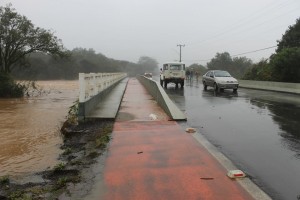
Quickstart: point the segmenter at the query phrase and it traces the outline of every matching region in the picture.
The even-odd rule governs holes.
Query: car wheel
[[[181,84],[181,88],[185,87],[184,86],[184,81],[182,81]]]
[[[216,83],[214,83],[214,90],[217,92],[219,92],[219,89]]]
[[[167,88],[167,84],[168,84],[166,80],[164,82],[164,87]]]
[[[207,86],[205,82],[203,82],[203,87],[205,91],[207,90]]]

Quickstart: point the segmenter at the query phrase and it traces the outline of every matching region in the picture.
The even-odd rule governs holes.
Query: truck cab
[[[177,89],[179,83],[182,89],[184,87],[185,73],[185,64],[180,62],[167,62],[169,63],[164,63],[162,69],[161,67],[160,80],[160,85],[166,88],[168,83],[175,83]]]

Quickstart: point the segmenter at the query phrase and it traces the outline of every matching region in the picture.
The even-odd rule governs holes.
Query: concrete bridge
[[[160,85],[151,79],[142,76],[135,78],[129,78],[124,74],[91,74],[87,75],[81,74],[80,82],[85,81],[80,87],[79,116],[83,119],[110,119],[115,120],[109,152],[106,160],[103,174],[105,189],[104,193],[100,194],[99,199],[263,199],[272,199],[248,178],[237,179],[234,181],[226,175],[230,171],[238,168],[204,138],[199,134],[185,133],[189,132],[175,121],[186,121],[186,116],[173,103]],[[262,89],[300,94],[300,85],[294,83],[292,89],[289,84],[241,81],[241,87]]]
[[[125,90],[127,85],[128,78],[126,73],[92,73],[88,74],[80,73],[79,76],[79,120],[96,118],[101,119],[115,119]],[[166,112],[171,119],[177,121],[186,120],[186,117],[170,99],[162,87],[155,81],[143,76],[136,77],[139,81],[147,90],[157,102],[162,109]],[[300,83],[289,83],[275,82],[261,81],[239,80],[239,87],[244,88],[273,91],[283,92],[296,94],[300,94]]]
[[[107,73],[97,74],[93,73],[89,74],[79,73],[79,119],[115,119],[125,90],[127,85],[128,78],[126,73]],[[157,102],[168,115],[172,120],[180,121],[181,120],[186,120],[185,116],[170,99],[161,86],[156,82],[143,76],[138,77],[138,79]]]

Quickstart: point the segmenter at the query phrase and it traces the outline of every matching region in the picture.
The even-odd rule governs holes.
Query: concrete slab
[[[128,78],[125,78],[116,85],[112,90],[102,101],[98,103],[92,112],[87,116],[86,115],[86,119],[115,119],[117,115],[126,87],[127,86]]]

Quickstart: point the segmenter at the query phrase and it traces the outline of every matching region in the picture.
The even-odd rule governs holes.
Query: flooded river
[[[8,175],[13,176],[22,175],[36,171],[44,170],[57,164],[57,158],[61,152],[60,147],[62,140],[59,130],[67,115],[69,108],[78,97],[78,81],[38,81],[37,84],[44,92],[41,96],[18,99],[0,99],[0,147],[0,176]]]

